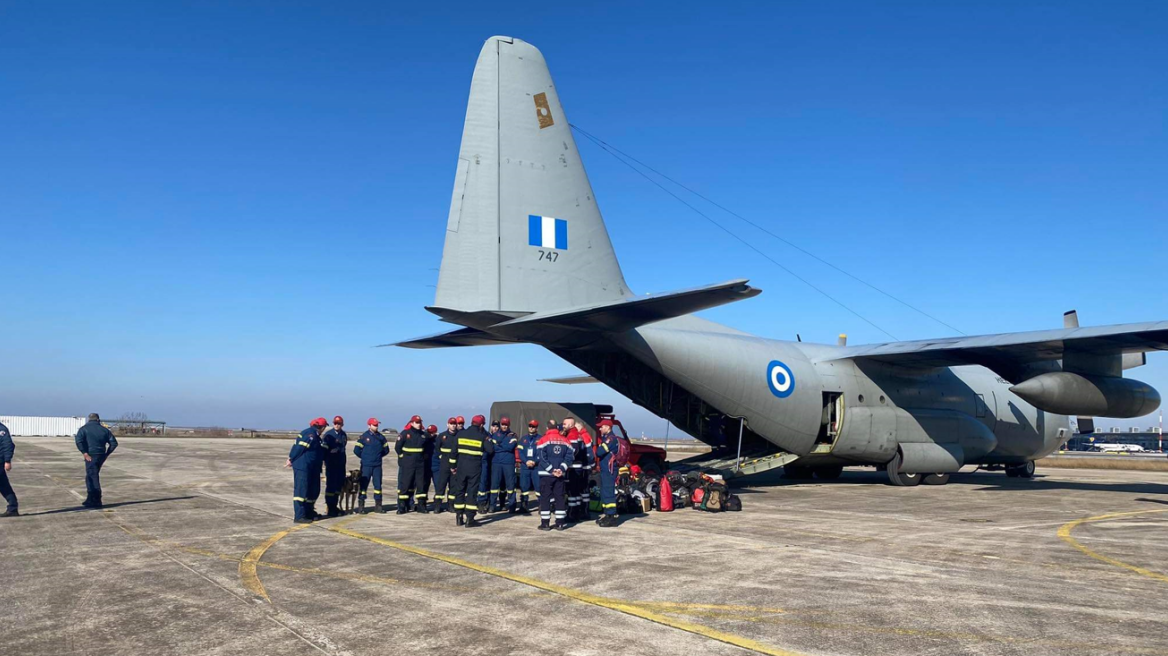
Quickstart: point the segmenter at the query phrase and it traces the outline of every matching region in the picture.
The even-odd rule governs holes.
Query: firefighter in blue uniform
[[[436,445],[438,430],[436,425],[432,424],[426,427],[426,439],[424,447],[422,467],[423,471],[423,482],[421,498],[421,503],[423,507],[427,507],[430,487],[434,477],[434,471],[433,467],[434,455],[437,451]]]
[[[490,490],[491,476],[491,466],[493,458],[494,443],[496,434],[499,430],[500,425],[498,421],[493,421],[488,434],[490,443],[481,464],[480,483],[477,498],[478,511],[485,514],[497,503],[492,497]]]
[[[457,433],[456,417],[449,417],[447,424],[447,430],[438,434],[434,441],[434,446],[431,464],[433,474],[435,495],[435,513],[441,513],[447,510],[448,495],[450,476],[450,466],[449,459],[451,451],[451,441]]]
[[[560,530],[566,529],[567,501],[567,484],[572,462],[574,458],[574,448],[561,432],[554,419],[548,421],[548,431],[538,440],[536,469],[540,480],[540,512],[541,522],[538,529],[544,531],[551,530],[550,521],[554,503],[555,521],[555,529]]]
[[[88,508],[102,508],[102,490],[100,484],[100,470],[105,462],[118,446],[117,440],[109,430],[101,424],[99,415],[91,412],[88,416],[87,423],[80,428],[75,437],[75,445],[82,455],[85,462],[87,496],[82,505]]]
[[[397,514],[406,514],[411,500],[415,502],[417,512],[424,513],[428,512],[423,491],[425,456],[425,442],[428,434],[422,426],[421,416],[415,415],[411,417],[410,426],[400,433],[394,447],[398,457],[398,495]]]
[[[320,491],[320,479],[325,450],[320,438],[321,433],[327,425],[327,420],[319,416],[310,423],[310,427],[305,429],[300,433],[292,447],[285,466],[294,470],[294,523],[303,524],[311,523],[317,516],[314,505]]]
[[[373,512],[380,513],[385,513],[382,502],[382,466],[383,458],[389,453],[390,449],[388,442],[379,429],[379,419],[371,418],[367,421],[368,429],[356,441],[353,452],[361,461],[360,488],[357,513],[365,514],[366,490],[372,481],[375,507]]]
[[[15,447],[8,429],[4,424],[0,422],[0,460],[3,464],[0,468],[0,493],[7,502],[6,510],[0,517],[11,517],[19,515],[18,506],[18,500],[8,480],[8,474],[11,470]]]
[[[470,528],[480,525],[474,520],[477,506],[472,497],[478,488],[482,462],[489,455],[490,438],[483,426],[486,418],[481,415],[477,415],[472,418],[472,425],[459,431],[451,441],[451,452],[449,460],[451,471],[451,495],[456,515],[456,525]]]
[[[533,494],[538,500],[539,492],[539,478],[536,468],[536,447],[540,436],[538,432],[539,424],[538,420],[532,419],[528,424],[528,433],[519,440],[519,446],[516,453],[516,459],[518,468],[519,496],[518,512],[525,514],[530,514],[529,502]]]
[[[516,512],[515,487],[515,477],[516,451],[518,447],[518,437],[510,429],[510,418],[502,417],[499,422],[500,428],[493,436],[493,453],[491,465],[492,477],[490,488],[490,500],[493,510],[501,511],[505,509],[512,513]]]
[[[326,482],[325,491],[327,510],[327,517],[337,517],[345,514],[338,506],[346,475],[346,465],[347,433],[343,430],[344,418],[338,415],[333,418],[333,426],[323,434],[322,441],[326,452],[324,466]]]
[[[613,422],[608,419],[603,419],[598,425],[599,434],[595,454],[599,464],[600,486],[600,495],[603,515],[596,521],[600,527],[614,527],[619,524],[616,520],[617,510],[617,502],[616,486],[619,469],[617,458],[620,443],[616,435],[612,432]]]

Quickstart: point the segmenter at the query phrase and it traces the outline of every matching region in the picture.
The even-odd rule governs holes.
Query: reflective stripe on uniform
[[[298,441],[297,444],[304,447],[311,447],[310,443],[302,441]]]
[[[468,446],[477,447],[481,446],[481,441],[472,439],[460,438],[458,441],[458,446]]]
[[[453,450],[450,448],[440,448],[440,453],[449,453]]]
[[[602,503],[602,508],[616,508],[617,504],[615,503],[604,503],[603,505]]]
[[[470,455],[481,456],[483,455],[482,451],[478,451],[466,449],[459,450],[459,455]],[[456,462],[453,459],[452,462]]]
[[[424,448],[419,448],[403,447],[403,452],[410,453],[419,453],[423,452]]]
[[[305,498],[301,497],[293,497],[293,500],[297,502],[301,502],[305,501]]]

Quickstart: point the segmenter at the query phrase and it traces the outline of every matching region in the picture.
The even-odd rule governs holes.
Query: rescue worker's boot
[[[464,514],[461,510],[456,513],[456,526],[463,526],[465,522]]]
[[[345,514],[337,505],[333,504],[328,507],[326,516],[329,518],[339,517]]]
[[[426,499],[418,499],[415,504],[416,508],[415,509],[416,512],[422,514],[429,514],[428,504]]]
[[[566,530],[567,526],[566,520],[561,518],[557,518],[555,522],[555,530],[560,531]]]
[[[358,498],[358,507],[356,511],[358,515],[359,514],[363,515],[368,513],[368,512],[365,506],[366,498]]]
[[[4,513],[0,514],[0,517],[15,517],[21,514],[15,509],[12,510],[6,510]]]
[[[435,501],[435,505],[434,514],[440,514],[446,512],[445,501],[444,501],[436,497]]]
[[[541,522],[538,528],[542,531],[550,531],[551,527],[548,519],[541,519]]]
[[[606,514],[601,516],[597,523],[601,527],[616,527],[618,523],[615,515]]]
[[[468,512],[466,518],[464,526],[466,528],[470,528],[479,527],[481,524],[475,520],[475,512]]]
[[[375,506],[373,512],[376,513],[383,514],[387,512],[383,506],[382,502],[378,501],[379,502],[375,502]]]
[[[396,514],[401,515],[408,513],[408,501],[399,500],[397,506]]]

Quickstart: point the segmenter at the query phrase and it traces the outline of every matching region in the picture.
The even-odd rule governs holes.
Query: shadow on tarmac
[[[142,504],[192,499],[197,497],[191,496],[183,496],[179,497],[171,497],[103,504],[101,508],[94,509],[78,505],[73,507],[30,513],[21,512],[21,516],[28,517],[58,514],[72,512],[83,512],[95,510],[103,510]]]
[[[981,486],[978,491],[1059,490],[1106,491],[1139,494],[1168,495],[1168,484],[1140,482],[1100,482],[1057,480],[1046,478],[1040,473],[1032,479],[1010,478],[1001,472],[969,472],[953,474],[948,485]],[[764,487],[791,485],[887,485],[887,477],[883,472],[846,470],[839,478],[834,480],[812,479],[783,479],[781,473],[768,472],[736,481],[732,488],[736,494],[748,494],[752,491],[739,486]]]

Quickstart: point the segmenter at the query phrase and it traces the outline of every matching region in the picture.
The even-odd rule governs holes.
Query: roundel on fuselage
[[[772,360],[767,367],[767,382],[770,390],[777,398],[786,398],[795,390],[795,378],[790,368],[782,362],[777,360]]]

